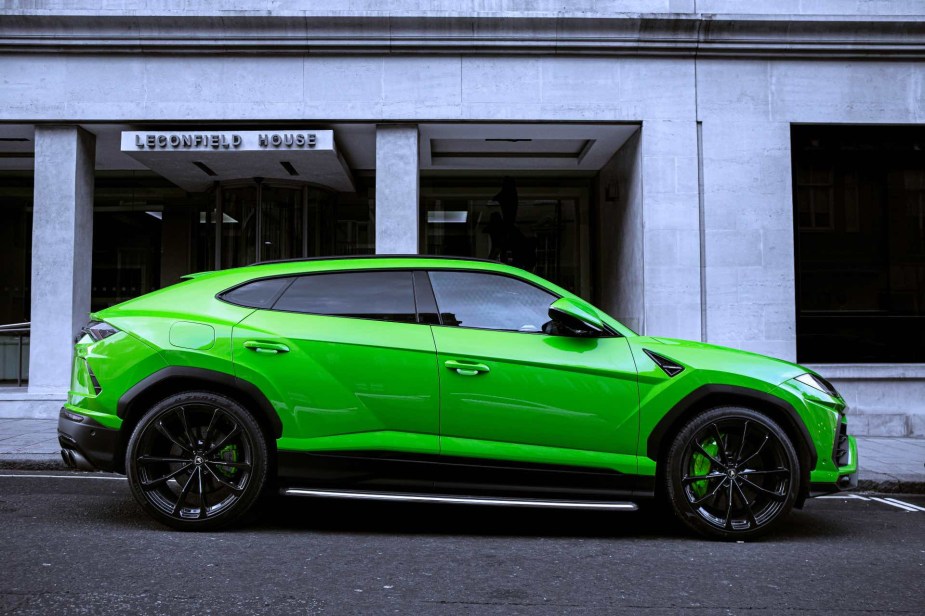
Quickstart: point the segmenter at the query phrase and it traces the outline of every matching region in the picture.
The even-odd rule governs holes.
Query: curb
[[[61,470],[69,470],[59,454],[0,454],[0,469],[7,470],[36,471]]]
[[[925,474],[905,474],[895,475],[884,473],[862,471],[858,483],[858,491],[868,492],[914,494],[925,494]]]
[[[891,494],[925,494],[925,474],[907,475],[890,475],[882,473],[862,471],[862,475],[859,479],[858,486],[855,491],[860,492]],[[35,471],[74,471],[66,466],[58,454],[0,454],[0,470]]]

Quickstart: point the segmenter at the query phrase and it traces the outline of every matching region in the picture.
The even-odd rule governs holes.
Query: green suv
[[[126,473],[136,501],[157,520],[179,529],[214,529],[240,520],[271,488],[290,495],[633,511],[641,499],[660,497],[688,527],[712,538],[741,539],[765,533],[810,495],[852,487],[856,482],[856,442],[847,434],[843,400],[826,380],[800,366],[750,353],[693,342],[639,335],[573,294],[523,270],[488,261],[421,257],[372,257],[277,262],[188,276],[188,280],[96,313],[77,343],[69,396],[58,421],[62,456],[73,467]]]

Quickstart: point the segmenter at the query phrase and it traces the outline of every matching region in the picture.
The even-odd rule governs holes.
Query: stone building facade
[[[925,147],[925,3],[920,0],[734,2],[727,0],[488,0],[304,1],[6,0],[0,9],[0,212],[4,275],[0,283],[0,323],[32,322],[26,353],[29,386],[0,388],[0,416],[54,416],[67,389],[72,340],[92,309],[171,283],[189,271],[246,264],[260,259],[374,252],[492,256],[492,225],[505,187],[516,189],[530,267],[587,297],[640,333],[708,341],[807,363],[835,382],[849,401],[856,434],[925,435]],[[4,379],[11,384],[16,341],[2,337]]]

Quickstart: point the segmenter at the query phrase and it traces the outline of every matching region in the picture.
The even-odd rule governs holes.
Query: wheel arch
[[[261,390],[251,383],[226,373],[200,368],[176,366],[169,366],[150,375],[132,387],[121,396],[117,404],[117,414],[123,421],[119,448],[115,456],[115,463],[122,472],[127,444],[132,432],[146,411],[154,404],[168,396],[185,391],[197,390],[211,392],[229,397],[251,411],[255,419],[269,438],[267,444],[272,456],[275,451],[275,441],[282,435],[282,423],[273,406]]]
[[[800,507],[809,493],[810,473],[818,461],[818,454],[807,427],[793,406],[783,399],[768,393],[742,387],[723,385],[704,385],[690,393],[677,403],[656,425],[647,438],[645,455],[656,462],[659,475],[664,467],[663,459],[674,437],[691,418],[706,410],[720,406],[741,406],[763,412],[780,425],[791,440],[800,459],[801,473],[800,490],[796,506]]]

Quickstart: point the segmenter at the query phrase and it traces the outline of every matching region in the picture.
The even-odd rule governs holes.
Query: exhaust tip
[[[86,457],[79,452],[72,449],[62,449],[61,454],[62,458],[67,466],[74,469],[84,471],[88,471],[92,472],[98,470],[92,463],[88,461]]]

